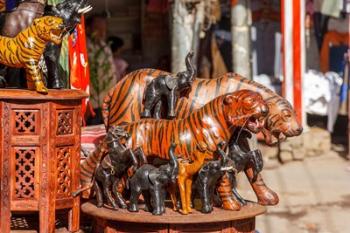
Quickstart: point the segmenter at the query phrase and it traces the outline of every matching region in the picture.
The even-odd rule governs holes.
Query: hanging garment
[[[315,70],[309,70],[305,75],[303,86],[303,100],[305,104],[305,109],[307,113],[325,116],[328,116],[327,129],[332,132],[338,114],[340,99],[340,89],[342,85],[343,81],[341,77],[337,73],[333,72],[328,72],[324,74]]]
[[[333,31],[329,31],[325,35],[321,50],[320,57],[320,68],[323,73],[329,71],[329,59],[330,49],[330,45],[334,46],[341,45],[347,45],[347,44],[349,40],[349,34],[347,33],[341,33]]]

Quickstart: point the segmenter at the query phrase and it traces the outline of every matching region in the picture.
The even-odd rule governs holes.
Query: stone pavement
[[[268,207],[268,211],[266,215],[257,218],[256,229],[261,233],[333,233],[350,232],[350,172],[346,169],[350,163],[341,158],[334,152],[326,152],[328,153],[315,157],[309,157],[302,161],[295,161],[281,165],[263,171],[263,176],[267,184],[279,194],[280,202],[278,206]],[[239,190],[241,195],[251,200],[256,200],[255,196],[245,178],[240,177]]]

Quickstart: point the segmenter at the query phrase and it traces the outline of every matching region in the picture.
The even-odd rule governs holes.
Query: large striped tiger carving
[[[198,110],[193,112],[187,117],[183,119],[167,120],[146,119],[120,126],[131,136],[127,143],[127,147],[133,149],[142,148],[145,156],[154,156],[168,160],[170,159],[169,148],[172,143],[176,143],[175,153],[183,158],[189,159],[193,163],[179,162],[179,172],[177,180],[181,199],[182,207],[181,211],[184,215],[192,211],[190,205],[192,186],[192,178],[199,170],[203,166],[205,159],[213,159],[218,146],[221,142],[230,140],[234,134],[244,129],[248,130],[253,133],[257,133],[263,128],[268,111],[268,108],[260,94],[247,90],[241,90],[236,92],[217,97]],[[240,210],[239,206],[234,210]]]
[[[45,47],[48,42],[52,42],[56,44],[60,44],[64,27],[63,20],[62,18],[51,16],[47,16],[35,19],[32,25],[18,34],[16,37],[12,38],[0,36],[0,63],[4,64],[4,65],[16,68],[25,68],[28,86],[29,89],[35,90],[40,93],[46,94],[48,91],[42,80],[42,73],[38,65],[42,55],[44,53]]]
[[[228,73],[216,79],[194,79],[192,89],[187,98],[183,98],[179,99],[176,109],[176,114],[179,119],[189,116],[193,111],[198,109],[213,99],[221,95],[241,89],[245,89],[259,92],[261,94],[269,108],[269,112],[267,118],[263,131],[265,138],[266,144],[273,144],[286,137],[296,136],[302,133],[302,128],[297,121],[295,112],[291,106],[286,100],[264,86],[233,73]],[[103,107],[103,115],[106,128],[112,125],[117,125],[140,120],[140,115],[143,109],[143,97],[147,83],[160,75],[167,75],[170,73],[152,69],[141,69],[128,74],[110,91],[108,96],[106,96]],[[256,180],[254,180],[253,168],[250,166],[246,168],[245,172],[252,187],[257,196],[259,203],[265,205],[274,205],[278,203],[278,195],[266,186],[260,174],[259,173]],[[81,182],[83,187],[90,184],[93,171],[102,154],[96,151],[82,164],[82,171]],[[224,208],[233,209],[233,197],[225,192],[222,196],[224,204]],[[221,183],[219,190],[230,191],[230,182],[225,178]],[[246,138],[240,140],[246,142]]]
[[[280,139],[287,137],[297,136],[302,132],[302,128],[297,121],[295,112],[290,104],[283,98],[274,92],[262,85],[233,73],[228,73],[216,79],[202,79],[196,78],[193,83],[191,92],[189,93],[188,98],[184,97],[180,99],[177,104],[176,111],[177,118],[181,119],[187,117],[191,112],[200,108],[213,99],[219,96],[242,89],[245,89],[259,92],[263,97],[269,107],[269,112],[263,133],[264,133],[267,144],[274,144]],[[151,69],[141,69],[128,74],[110,91],[108,96],[106,96],[103,107],[103,116],[106,127],[110,125],[118,125],[122,123],[128,123],[140,120],[140,114],[143,109],[143,97],[147,83],[160,75],[169,75],[169,73],[163,71]]]
[[[146,119],[126,124],[120,126],[131,136],[127,143],[127,147],[133,150],[141,148],[146,156],[156,156],[168,160],[169,158],[169,148],[172,143],[178,144],[174,153],[194,161],[199,153],[205,153],[210,156],[217,150],[217,145],[223,141],[229,141],[235,131],[244,128],[253,133],[259,132],[263,127],[268,112],[268,108],[260,94],[247,90],[241,90],[236,92],[217,97],[198,110],[193,112],[187,117],[183,119],[166,120]],[[212,157],[207,158],[212,160]]]

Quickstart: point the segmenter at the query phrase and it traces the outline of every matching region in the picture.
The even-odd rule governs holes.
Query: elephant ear
[[[162,173],[158,170],[153,170],[148,174],[148,178],[151,184],[154,185],[156,184],[157,180],[161,174]]]
[[[177,78],[173,77],[169,75],[168,75],[166,76],[165,77],[165,82],[167,86],[170,90],[172,90],[176,87],[177,83]]]

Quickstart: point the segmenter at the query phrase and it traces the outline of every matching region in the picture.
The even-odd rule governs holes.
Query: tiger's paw
[[[222,204],[223,209],[228,210],[239,211],[241,208],[241,206],[238,201],[237,201],[232,198],[233,199],[229,198],[231,199],[227,199],[223,201],[223,206]]]
[[[48,90],[42,81],[38,81],[40,82],[36,82],[35,85],[35,90],[39,93],[44,94],[48,94]]]

